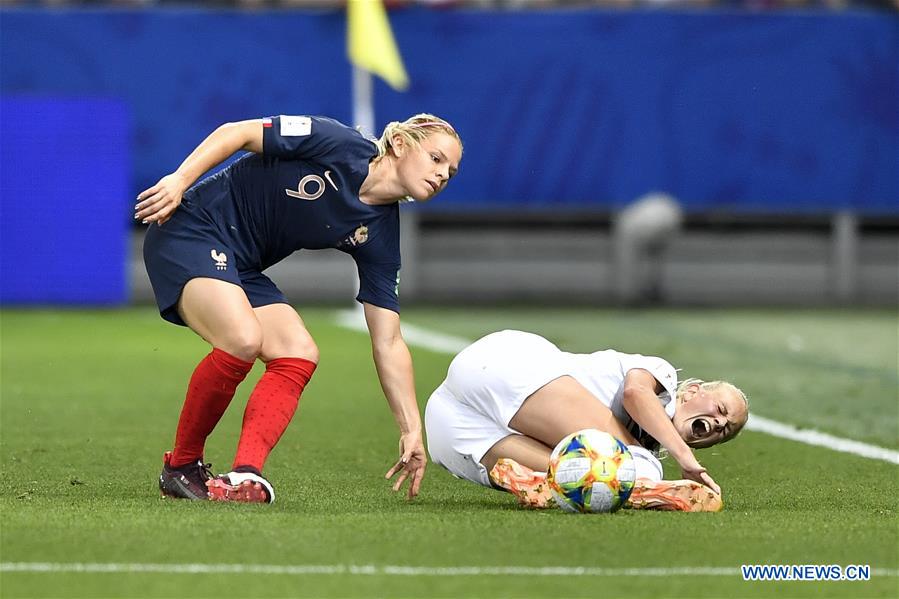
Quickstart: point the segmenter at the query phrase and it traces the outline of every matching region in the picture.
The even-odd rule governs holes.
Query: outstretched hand
[[[181,179],[177,174],[173,173],[164,177],[155,185],[141,192],[137,197],[138,202],[135,206],[135,213],[134,218],[145,224],[156,222],[159,226],[169,220],[182,201],[182,196],[185,190]]]
[[[420,433],[406,433],[401,436],[399,444],[400,459],[385,475],[385,479],[390,479],[399,474],[393,487],[393,491],[399,491],[405,481],[409,478],[408,498],[411,499],[417,496],[426,467],[427,459],[422,439]]]
[[[695,481],[705,485],[721,496],[721,489],[708,473],[704,467],[694,458],[691,463],[681,465],[682,474],[683,478]]]

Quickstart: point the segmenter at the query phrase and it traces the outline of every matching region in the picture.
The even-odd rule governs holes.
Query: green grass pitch
[[[376,378],[366,335],[338,327],[333,309],[300,310],[321,349],[322,362],[303,398],[297,417],[268,462],[266,473],[277,486],[278,502],[268,507],[161,500],[156,484],[163,451],[170,447],[186,381],[207,347],[188,331],[164,323],[151,308],[102,311],[3,310],[0,314],[0,460],[3,478],[0,493],[0,597],[220,597],[233,595],[283,597],[899,597],[899,466],[748,431],[731,443],[698,454],[725,491],[725,511],[714,515],[623,511],[612,515],[572,516],[556,511],[531,512],[518,509],[511,496],[459,481],[431,464],[419,498],[410,504],[382,478],[396,456],[396,431]],[[543,310],[408,309],[404,322],[469,339],[507,327],[539,332],[569,351],[607,349],[664,356],[688,376],[729,379],[747,391],[754,414],[895,450],[899,448],[897,316],[893,311],[706,310],[696,311]],[[739,573],[740,564],[863,564],[874,568],[867,582],[744,582]],[[207,459],[224,471],[233,457],[244,402],[260,370],[256,366],[207,446]],[[10,569],[13,564],[204,564],[203,572],[23,572]],[[420,405],[443,377],[452,355],[412,346]],[[254,574],[213,571],[234,564],[307,568]],[[528,568],[571,568],[552,576]],[[615,570],[577,575],[576,567]]]

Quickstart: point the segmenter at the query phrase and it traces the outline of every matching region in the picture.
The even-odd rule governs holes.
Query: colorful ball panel
[[[576,513],[608,513],[616,511],[626,502],[634,486],[635,470],[631,453],[623,443],[610,434],[594,429],[586,429],[567,436],[552,451],[548,476],[550,488],[558,506],[565,511]]]

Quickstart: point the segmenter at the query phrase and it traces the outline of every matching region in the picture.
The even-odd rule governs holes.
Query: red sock
[[[172,466],[179,466],[202,458],[206,439],[218,423],[233,397],[237,387],[244,379],[253,366],[253,362],[246,362],[220,349],[214,349],[197,366],[190,380],[186,398],[180,415],[171,462]]]
[[[303,358],[279,358],[268,362],[264,373],[251,394],[247,404],[243,420],[242,430],[233,467],[250,466],[261,472],[268,456],[286,429],[296,410],[303,390],[313,374],[317,364]]]

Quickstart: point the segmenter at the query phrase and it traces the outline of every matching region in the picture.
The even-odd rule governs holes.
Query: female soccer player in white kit
[[[689,379],[678,385],[675,368],[662,358],[622,353],[611,349],[587,354],[568,354],[537,334],[508,330],[485,336],[460,352],[452,361],[446,379],[432,394],[426,406],[425,420],[430,458],[460,478],[514,492],[524,504],[540,508],[550,496],[543,481],[553,447],[570,433],[589,427],[609,432],[626,443],[634,456],[638,482],[632,497],[632,506],[689,511],[717,511],[721,507],[720,488],[696,459],[691,448],[703,448],[732,439],[743,427],[749,415],[745,394],[728,382]],[[656,456],[663,446],[681,467],[684,481],[662,481],[662,467]]]

